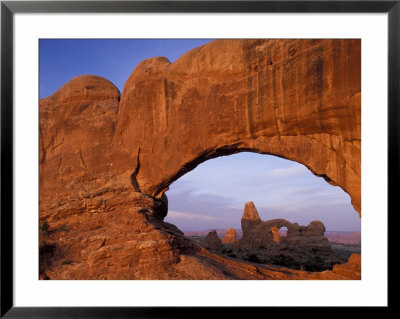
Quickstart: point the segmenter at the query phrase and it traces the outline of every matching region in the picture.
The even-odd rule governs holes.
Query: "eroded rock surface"
[[[40,225],[50,225],[40,239],[46,252],[40,278],[61,279],[199,279],[244,278],[249,279],[310,278],[310,274],[299,272],[282,273],[279,269],[265,268],[215,255],[189,242],[175,226],[162,222],[167,212],[168,201],[164,193],[172,182],[207,159],[243,151],[251,151],[281,156],[302,163],[314,173],[343,188],[351,196],[354,207],[360,212],[360,121],[360,40],[218,40],[188,52],[172,64],[165,58],[151,58],[139,64],[126,83],[122,95],[112,83],[100,77],[87,75],[74,78],[51,96],[40,100],[39,155]],[[331,279],[343,279],[346,275],[329,273]]]

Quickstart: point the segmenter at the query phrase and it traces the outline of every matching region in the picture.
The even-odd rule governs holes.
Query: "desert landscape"
[[[213,230],[209,232],[185,232],[185,236],[187,236],[200,245],[213,252],[247,261],[264,264],[269,264],[302,270],[313,271],[331,270],[334,265],[345,263],[351,254],[361,254],[361,242],[360,233],[331,232],[325,235],[325,225],[319,221],[313,221],[307,226],[300,226],[296,223],[293,224],[283,219],[278,219],[266,221],[262,221],[253,202],[247,202],[241,219],[242,229],[238,231],[232,227],[226,230]],[[287,230],[281,231],[284,226]]]
[[[127,79],[121,92],[111,81],[96,75],[81,75],[74,77],[53,93],[39,100],[39,280],[240,280],[361,280],[361,232],[329,231],[321,220],[312,220],[305,225],[284,218],[262,219],[250,193],[241,208],[240,230],[227,223],[221,228],[188,231],[166,221],[169,211],[167,192],[172,184],[204,162],[225,156],[246,152],[277,156],[303,165],[314,175],[344,191],[350,198],[352,206],[361,219],[361,41],[356,39],[245,39],[241,40],[215,40],[188,51],[172,63],[165,57],[149,57],[138,64]]]

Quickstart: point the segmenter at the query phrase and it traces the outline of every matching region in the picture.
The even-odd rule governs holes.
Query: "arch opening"
[[[293,162],[303,166],[314,175],[321,178],[332,186],[337,186],[350,197],[352,206],[358,213],[361,218],[360,205],[358,199],[354,199],[351,193],[349,192],[332,177],[325,173],[319,173],[315,171],[303,162],[297,159],[290,158],[290,156],[284,156],[280,154],[265,152],[257,148],[240,147],[238,143],[216,148],[208,149],[204,151],[194,159],[188,161],[182,165],[174,175],[168,177],[157,185],[157,190],[154,191],[156,198],[161,198],[165,192],[169,190],[172,184],[186,174],[196,169],[200,165],[211,160],[221,157],[225,157],[243,153],[250,153],[270,156]],[[135,172],[132,176],[137,174],[138,169],[136,168]]]
[[[335,187],[322,178],[318,178],[303,165],[283,158],[250,152],[243,152],[238,154],[216,158],[201,164],[195,169],[177,180],[166,194],[169,200],[169,211],[165,221],[176,225],[190,238],[202,245],[207,235],[213,233],[206,248],[234,257],[254,262],[262,262],[266,260],[272,264],[289,266],[297,269],[320,270],[331,269],[333,264],[345,262],[345,258],[331,258],[335,255],[330,249],[328,241],[324,236],[324,232],[358,232],[360,228],[360,218],[350,202],[350,196],[339,187]],[[252,242],[262,248],[267,248],[275,243],[274,258],[266,258],[265,254],[254,253],[254,247],[239,246],[244,235],[243,220],[243,204],[249,201],[254,201],[261,221],[266,223],[263,230],[252,231]],[[306,246],[305,241],[310,245],[310,260],[299,261],[298,255],[286,252],[294,249],[293,243],[300,240],[303,246],[300,251]],[[271,239],[255,238],[263,232],[269,232]],[[238,249],[247,250],[247,255],[238,253]],[[312,223],[321,220],[322,226]],[[323,267],[319,257],[322,252]],[[226,233],[230,230],[229,239]],[[311,261],[311,257],[316,259]]]
[[[285,226],[281,227],[279,230],[279,234],[281,238],[283,237],[287,237],[288,232],[288,228]]]

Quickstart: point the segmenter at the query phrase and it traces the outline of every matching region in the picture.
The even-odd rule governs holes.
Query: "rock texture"
[[[172,182],[207,159],[247,151],[276,155],[302,163],[315,174],[340,187],[350,195],[355,208],[361,212],[360,171],[360,96],[360,40],[218,40],[188,52],[172,64],[165,58],[150,58],[138,65],[126,83],[121,96],[117,88],[107,80],[96,76],[81,76],[73,79],[51,96],[40,100],[39,155],[39,188],[40,225],[49,225],[40,235],[41,251],[41,278],[60,279],[157,279],[286,278],[290,276],[270,267],[268,271],[255,266],[214,255],[188,241],[175,226],[162,222],[167,213],[168,202],[164,193]],[[343,279],[345,275],[329,274],[331,279]],[[295,273],[295,277],[309,278],[309,274]]]
[[[86,206],[86,210],[94,209],[99,210],[102,205],[89,201],[88,194],[93,188],[104,188],[113,173],[113,163],[110,159],[111,143],[114,135],[119,105],[120,94],[117,88],[108,80],[95,76],[81,76],[73,79],[51,96],[40,100],[39,155],[39,175],[41,212],[40,217],[45,217],[48,213],[52,213],[56,210],[66,212],[63,206],[72,204],[70,199],[77,198],[82,206]],[[56,209],[52,208],[54,204]]]
[[[333,266],[333,272],[337,274],[341,274],[347,278],[355,280],[360,279],[361,279],[361,255],[359,254],[352,254],[348,260],[347,263],[343,264],[338,264]]]
[[[236,230],[234,228],[230,228],[226,231],[224,239],[223,237],[222,239],[222,243],[227,244],[232,244],[237,243],[237,239]]]

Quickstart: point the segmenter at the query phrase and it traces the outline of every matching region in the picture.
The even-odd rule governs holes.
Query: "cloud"
[[[197,193],[195,189],[188,189],[181,191],[167,191],[169,209],[165,220],[174,224],[183,231],[198,230],[220,228],[239,227],[241,216],[243,213],[243,208],[231,208],[233,200],[232,198],[215,195]]]
[[[308,170],[305,166],[301,165],[297,165],[287,168],[280,168],[274,169],[265,173],[264,175],[268,177],[290,177],[302,175],[307,173],[309,171]]]
[[[209,221],[210,220],[214,221],[216,220],[220,220],[220,218],[217,218],[213,216],[202,215],[198,214],[183,212],[173,211],[169,211],[168,214],[168,218],[171,220],[181,219],[184,220],[199,220],[203,221],[205,220]]]
[[[168,196],[169,208],[174,211],[183,212],[193,213],[198,214],[217,214],[229,207],[234,203],[234,198],[225,197],[216,195],[209,194],[199,193],[197,189],[192,188],[190,189],[184,189],[180,191],[169,191],[165,194]]]

